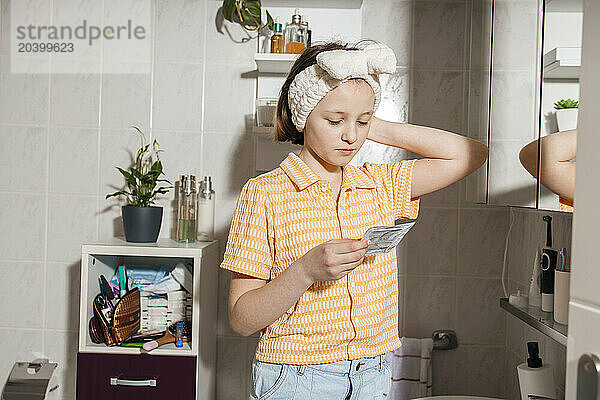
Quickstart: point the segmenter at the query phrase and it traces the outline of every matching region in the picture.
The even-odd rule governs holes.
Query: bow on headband
[[[334,50],[321,53],[317,55],[316,62],[322,68],[332,77],[339,80],[344,80],[351,77],[364,76],[375,74],[387,73],[390,74],[395,72],[396,66],[396,58],[392,50],[384,44],[377,43],[368,45],[362,50],[356,50],[352,51],[344,50]]]
[[[298,73],[290,85],[288,95],[288,102],[293,123],[298,131],[303,131],[308,117],[319,101],[329,92],[347,80],[356,78],[362,79],[370,85],[374,94],[374,110],[377,109],[381,96],[381,90],[378,75],[383,73],[390,74],[394,73],[396,68],[396,59],[392,50],[384,44],[375,43],[367,46],[362,50],[333,50],[320,53],[316,58],[316,63]]]

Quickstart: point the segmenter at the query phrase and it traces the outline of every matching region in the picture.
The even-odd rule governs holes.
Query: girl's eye
[[[328,120],[329,124],[333,125],[337,125],[341,123],[343,121],[339,120],[334,121],[332,120]]]
[[[364,126],[368,125],[369,121],[357,121],[359,124]]]

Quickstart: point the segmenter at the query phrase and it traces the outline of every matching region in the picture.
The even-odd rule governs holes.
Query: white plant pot
[[[575,129],[577,128],[578,108],[569,108],[567,109],[562,109],[556,110],[556,115],[558,128],[559,132]]]

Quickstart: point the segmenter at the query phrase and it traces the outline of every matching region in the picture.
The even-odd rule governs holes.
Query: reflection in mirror
[[[539,209],[572,211],[575,174],[575,163],[577,135],[577,116],[579,92],[579,74],[581,55],[582,27],[582,8],[580,1],[552,0],[546,4],[544,15],[542,91],[541,92],[541,121],[539,151]]]
[[[539,65],[540,43],[540,25],[541,7],[537,0],[492,0],[493,16],[490,108],[489,141],[490,154],[489,159],[488,204],[536,207],[536,179],[523,168],[519,161],[519,152],[525,145],[538,138],[540,71]]]
[[[538,140],[534,140],[522,149],[519,156],[522,166],[533,176],[537,176],[539,166],[539,181],[542,186],[553,193],[558,196],[559,205],[560,211],[573,212],[573,204],[575,181],[575,162],[573,161],[576,155],[577,129],[551,134],[544,137],[539,140],[539,165],[538,164]]]

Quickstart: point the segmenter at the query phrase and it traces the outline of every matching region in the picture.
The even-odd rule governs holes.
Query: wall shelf
[[[272,138],[274,133],[274,127],[262,127],[254,126],[251,131],[255,134],[270,138]]]
[[[287,74],[299,54],[289,54],[267,53],[255,53],[254,59],[257,65],[259,73]]]
[[[546,0],[546,12],[583,12],[583,0]]]
[[[263,7],[299,7],[299,3],[302,8],[326,8],[349,9],[357,9],[361,8],[363,0],[305,0],[300,3],[298,1],[290,0],[264,0],[261,2]]]
[[[581,60],[581,47],[558,47],[544,54],[543,59],[544,68],[543,73],[544,79],[579,79]]]
[[[544,312],[536,308],[523,308],[517,307],[509,303],[507,298],[500,298],[500,307],[509,313],[515,316],[530,326],[542,333],[548,336],[557,342],[565,346],[567,345],[567,325],[559,324],[554,321],[553,317],[553,313],[548,312]]]

